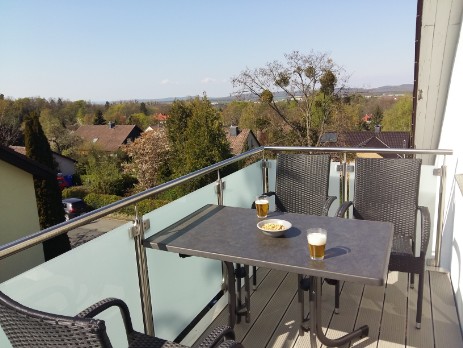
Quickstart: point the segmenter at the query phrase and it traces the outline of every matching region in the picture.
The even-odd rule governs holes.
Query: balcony
[[[371,149],[275,148],[268,147],[254,150],[138,194],[0,248],[0,257],[4,257],[40,242],[50,234],[67,232],[130,205],[203,174],[217,172],[219,180],[143,216],[134,216],[135,224],[128,222],[50,261],[40,265],[0,284],[0,289],[19,302],[36,309],[61,314],[72,315],[105,297],[119,297],[129,305],[135,330],[151,332],[153,326],[157,336],[172,340],[176,339],[188,345],[197,340],[210,327],[227,321],[227,296],[221,296],[226,286],[223,282],[223,270],[220,262],[196,257],[180,258],[177,254],[142,248],[142,239],[150,236],[207,204],[218,204],[248,208],[256,195],[275,186],[275,162],[272,158],[275,151],[330,152],[342,159],[344,153],[385,151]],[[460,270],[463,265],[459,255],[454,255],[453,224],[445,225],[441,214],[460,207],[445,202],[445,177],[434,174],[445,173],[444,163],[454,161],[450,151],[426,150],[400,150],[412,154],[437,156],[436,165],[422,165],[420,203],[429,207],[432,219],[432,234],[428,252],[429,264],[423,306],[423,321],[421,331],[414,328],[416,289],[407,288],[406,274],[391,272],[385,287],[375,287],[352,283],[342,284],[340,314],[333,314],[333,287],[324,284],[323,297],[323,325],[329,337],[333,338],[364,324],[370,324],[370,333],[368,337],[353,342],[352,346],[449,347],[463,346],[463,342],[457,308],[463,303],[459,285],[461,271],[448,273],[458,260]],[[251,323],[238,323],[235,328],[238,338],[247,347],[309,347],[309,334],[298,336],[296,285],[295,275],[262,269],[258,270],[258,285],[251,298]],[[352,168],[344,161],[331,163],[330,194],[339,197],[332,207],[331,216],[343,200],[349,199],[349,192],[353,192]],[[100,316],[106,321],[110,337],[115,347],[124,347],[125,341],[117,312],[110,312]],[[251,164],[228,176],[221,178],[219,168],[244,159],[253,160]],[[0,347],[10,347],[9,343],[0,329]],[[461,197],[461,192],[452,188],[452,194]],[[145,232],[141,235],[136,233],[142,225]],[[145,255],[147,269],[142,268]]]

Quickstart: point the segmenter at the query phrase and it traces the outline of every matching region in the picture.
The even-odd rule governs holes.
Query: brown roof
[[[7,147],[0,145],[0,159],[22,170],[31,174],[36,177],[43,178],[52,178],[56,177],[56,172],[44,165],[30,158]]]
[[[114,125],[111,127],[108,125],[83,125],[74,132],[85,141],[94,144],[101,149],[105,151],[114,152],[118,150],[121,145],[127,143],[127,140],[133,140],[139,136],[143,131],[136,125]]]
[[[323,135],[321,143],[323,146],[336,147],[354,147],[377,148],[409,148],[410,142],[410,132],[387,132],[379,131],[381,132],[367,131],[361,131],[357,132],[344,132],[338,133],[332,132],[328,132]],[[384,154],[383,157],[397,157],[397,155]]]
[[[242,152],[246,150],[246,146],[248,142],[248,137],[251,136],[255,138],[257,143],[257,139],[254,135],[253,132],[249,129],[237,129],[238,134],[236,136],[230,134],[230,128],[226,128],[226,131],[225,129],[227,139],[230,144],[230,148],[233,155],[241,154]]]

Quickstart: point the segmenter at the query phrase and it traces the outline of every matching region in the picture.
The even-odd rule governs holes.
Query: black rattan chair
[[[39,311],[23,306],[0,292],[0,325],[14,348],[31,347],[96,347],[108,348],[112,346],[106,331],[105,321],[93,318],[94,316],[111,307],[116,306],[120,309],[127,336],[128,347],[177,348],[188,348],[183,345],[138,332],[133,329],[128,307],[122,300],[111,298],[106,299],[95,304],[73,317],[53,314]],[[234,341],[235,336],[233,330],[227,326],[220,326],[211,332],[205,340],[194,347],[201,348],[211,347],[229,348],[242,348],[241,344]]]
[[[266,195],[275,197],[275,207],[277,211],[323,216],[327,216],[330,208],[336,197],[328,195],[331,159],[329,155],[284,154],[278,154],[276,162],[276,176],[275,191],[266,193]],[[309,279],[299,275],[298,280],[299,292],[299,300],[301,303],[301,320],[304,321],[304,296],[302,291],[308,291],[310,287]],[[339,281],[331,280],[327,279],[326,281],[335,286],[335,312],[339,313]],[[254,266],[253,271],[253,284],[256,285],[256,269]]]
[[[418,295],[416,321],[416,327],[420,329],[421,321],[425,264],[425,257],[429,239],[430,227],[430,215],[427,207],[418,206],[418,200],[421,164],[421,159],[377,159],[357,158],[355,169],[355,190],[353,202],[346,202],[338,209],[337,217],[344,217],[349,207],[353,205],[353,212],[354,218],[360,219],[391,222],[394,224],[394,234],[393,243],[389,266],[390,271],[406,272],[410,274],[410,284],[413,289],[415,273],[419,274]],[[417,211],[421,212],[421,234],[420,255],[415,258],[416,228]]]

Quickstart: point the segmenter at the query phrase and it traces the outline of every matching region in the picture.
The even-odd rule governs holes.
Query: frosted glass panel
[[[129,237],[128,229],[131,224],[127,223],[54,259],[47,262],[1,284],[0,289],[15,300],[32,308],[48,312],[73,316],[94,303],[108,297],[115,297],[124,300],[129,307],[135,329],[143,331],[143,324],[140,303],[134,246],[133,241]],[[127,347],[124,331],[118,310],[111,310],[97,316],[106,321],[109,335],[114,347]],[[12,347],[4,335],[0,328],[0,347]]]
[[[218,293],[221,289],[222,277],[222,267],[219,261],[196,257],[180,258],[178,254],[150,249],[146,249],[148,264],[155,332],[157,336],[171,340],[175,339],[181,332]],[[192,193],[143,216],[150,219],[151,229],[145,233],[147,237],[160,231],[164,228],[197,210],[207,204],[217,204],[217,197],[214,183]]]
[[[223,205],[237,207],[250,208],[256,196],[262,193],[263,187],[261,160],[247,167],[224,178],[225,185]]]

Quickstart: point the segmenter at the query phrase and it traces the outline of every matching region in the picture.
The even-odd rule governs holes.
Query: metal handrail
[[[264,151],[292,151],[315,152],[352,153],[358,152],[365,153],[389,153],[412,154],[452,155],[454,150],[403,149],[355,148],[323,147],[291,147],[269,146],[262,146],[209,166],[157,186],[97,209],[93,211],[77,217],[73,219],[45,229],[6,244],[0,246],[0,260],[21,251],[43,242],[49,239],[91,222],[127,206],[134,204],[173,187],[177,186],[194,178],[207,174]]]

